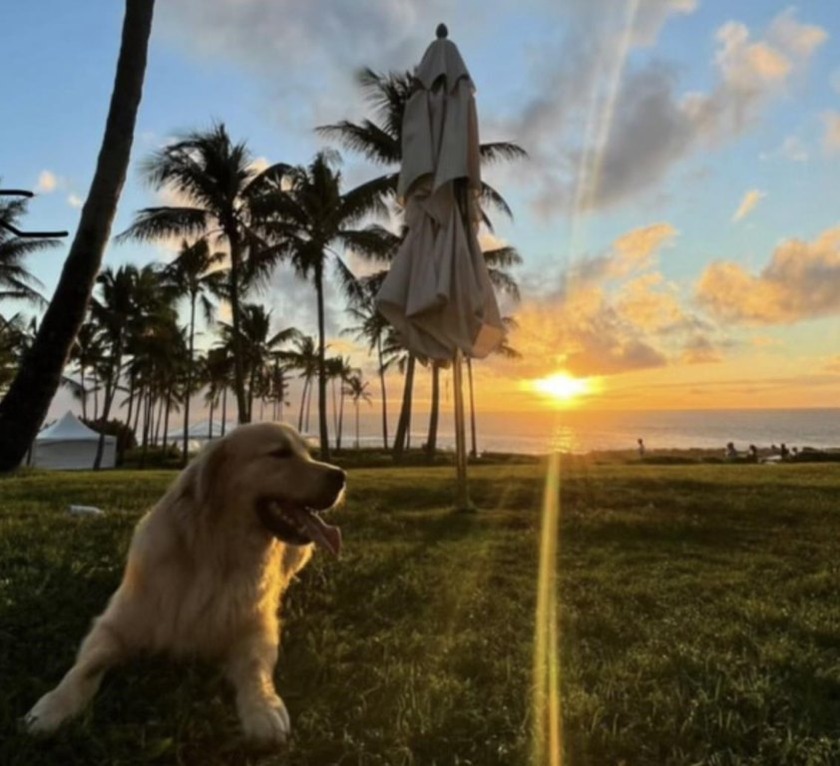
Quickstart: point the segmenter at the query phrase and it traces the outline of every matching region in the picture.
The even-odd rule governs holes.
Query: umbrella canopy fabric
[[[402,127],[402,163],[397,192],[405,206],[405,222],[408,230],[377,296],[377,307],[399,333],[408,349],[421,358],[449,362],[457,349],[470,357],[484,358],[504,340],[504,329],[484,258],[476,237],[476,225],[481,216],[476,199],[480,186],[478,124],[472,80],[456,46],[439,33],[439,38],[430,45],[415,72],[415,90],[407,102]]]

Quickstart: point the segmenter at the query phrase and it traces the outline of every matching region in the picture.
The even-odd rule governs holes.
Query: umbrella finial
[[[448,29],[444,23],[440,23],[436,29],[436,37],[439,39],[443,39],[448,37]]]

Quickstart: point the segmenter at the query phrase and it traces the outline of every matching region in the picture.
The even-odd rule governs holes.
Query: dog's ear
[[[216,489],[222,462],[225,456],[225,442],[223,438],[206,445],[200,453],[185,470],[183,477],[183,494],[190,496],[198,510],[215,507],[221,499]]]

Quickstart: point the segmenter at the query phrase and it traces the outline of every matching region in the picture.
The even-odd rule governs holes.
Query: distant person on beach
[[[786,460],[789,456],[790,452],[785,443],[781,443],[779,450],[780,455],[782,460]]]
[[[733,460],[738,458],[738,454],[733,442],[729,442],[726,446],[725,451],[725,460]]]
[[[748,450],[749,460],[753,462],[758,462],[758,450],[755,444],[750,444]]]
[[[642,438],[638,438],[637,441],[638,446],[638,450],[640,458],[644,458],[646,449],[644,442]]]

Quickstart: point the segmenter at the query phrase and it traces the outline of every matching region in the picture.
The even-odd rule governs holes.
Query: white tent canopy
[[[92,469],[94,465],[100,434],[85,425],[69,410],[62,418],[40,432],[34,442],[31,464],[36,467],[61,470],[79,470]],[[102,468],[114,468],[116,461],[116,436],[106,435],[101,465]]]

